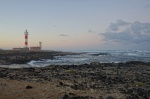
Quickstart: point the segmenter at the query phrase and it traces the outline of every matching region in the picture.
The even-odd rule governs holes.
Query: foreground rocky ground
[[[16,69],[4,68],[0,68],[0,99],[150,99],[150,63],[140,62],[129,62],[125,63],[95,63],[79,65],[65,66],[50,66],[39,68],[24,68]]]

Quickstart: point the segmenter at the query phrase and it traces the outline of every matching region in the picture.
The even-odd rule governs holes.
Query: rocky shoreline
[[[135,61],[130,61],[132,62],[120,63],[100,63],[94,62],[90,64],[76,65],[66,66],[68,65],[60,66],[50,66],[37,68],[22,68],[18,69],[6,68],[0,68],[0,78],[1,82],[0,91],[0,98],[6,98],[3,94],[3,92],[7,92],[8,90],[12,90],[12,94],[14,92],[14,88],[11,89],[7,86],[9,86],[8,79],[10,83],[16,81],[20,84],[14,87],[17,87],[23,83],[25,83],[23,88],[25,88],[21,90],[23,91],[22,96],[18,96],[21,89],[15,97],[11,99],[37,99],[36,96],[40,97],[43,99],[150,99],[150,63]],[[36,91],[36,92],[41,91],[37,95],[29,93],[28,92],[32,90],[33,91],[32,93]],[[41,94],[46,94],[43,96],[41,97]],[[44,88],[43,90],[37,88]],[[25,96],[30,96],[27,98],[25,98]]]
[[[61,55],[61,56],[65,55],[78,54],[76,53],[67,52],[51,51],[21,51],[5,50],[0,50],[0,65],[4,65],[17,64],[26,64],[26,63],[31,61],[32,60],[48,59],[53,59],[55,55],[56,56]]]
[[[76,53],[63,52],[49,51],[34,52],[26,51],[28,52],[16,51],[6,51],[2,50],[0,53],[0,66],[4,65],[3,67],[0,67],[0,99],[150,99],[150,62],[131,61],[124,63],[102,63],[94,62],[89,64],[75,65],[51,65],[46,67],[14,68],[5,68],[5,64],[6,65],[14,64],[21,65],[32,60],[49,59],[53,59],[54,56],[63,55],[78,54]]]

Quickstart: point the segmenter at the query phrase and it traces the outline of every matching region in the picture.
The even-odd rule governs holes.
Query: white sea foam
[[[0,65],[0,67],[9,68],[24,68],[31,67],[31,65],[27,64],[13,64],[9,65]]]

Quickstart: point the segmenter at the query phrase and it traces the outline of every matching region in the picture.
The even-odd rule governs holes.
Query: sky
[[[29,47],[34,46],[38,46],[39,42],[42,42],[43,49],[48,50],[150,50],[150,0],[0,0],[0,48],[5,49],[11,49],[15,47],[24,47],[24,33],[27,28],[29,35]]]

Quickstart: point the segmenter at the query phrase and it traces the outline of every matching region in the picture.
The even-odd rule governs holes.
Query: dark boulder
[[[59,85],[62,86],[64,85],[63,82],[59,82]]]
[[[34,87],[30,86],[26,86],[26,89],[32,89]]]
[[[107,96],[109,97],[106,97],[106,99],[115,99],[115,98],[111,96]]]

